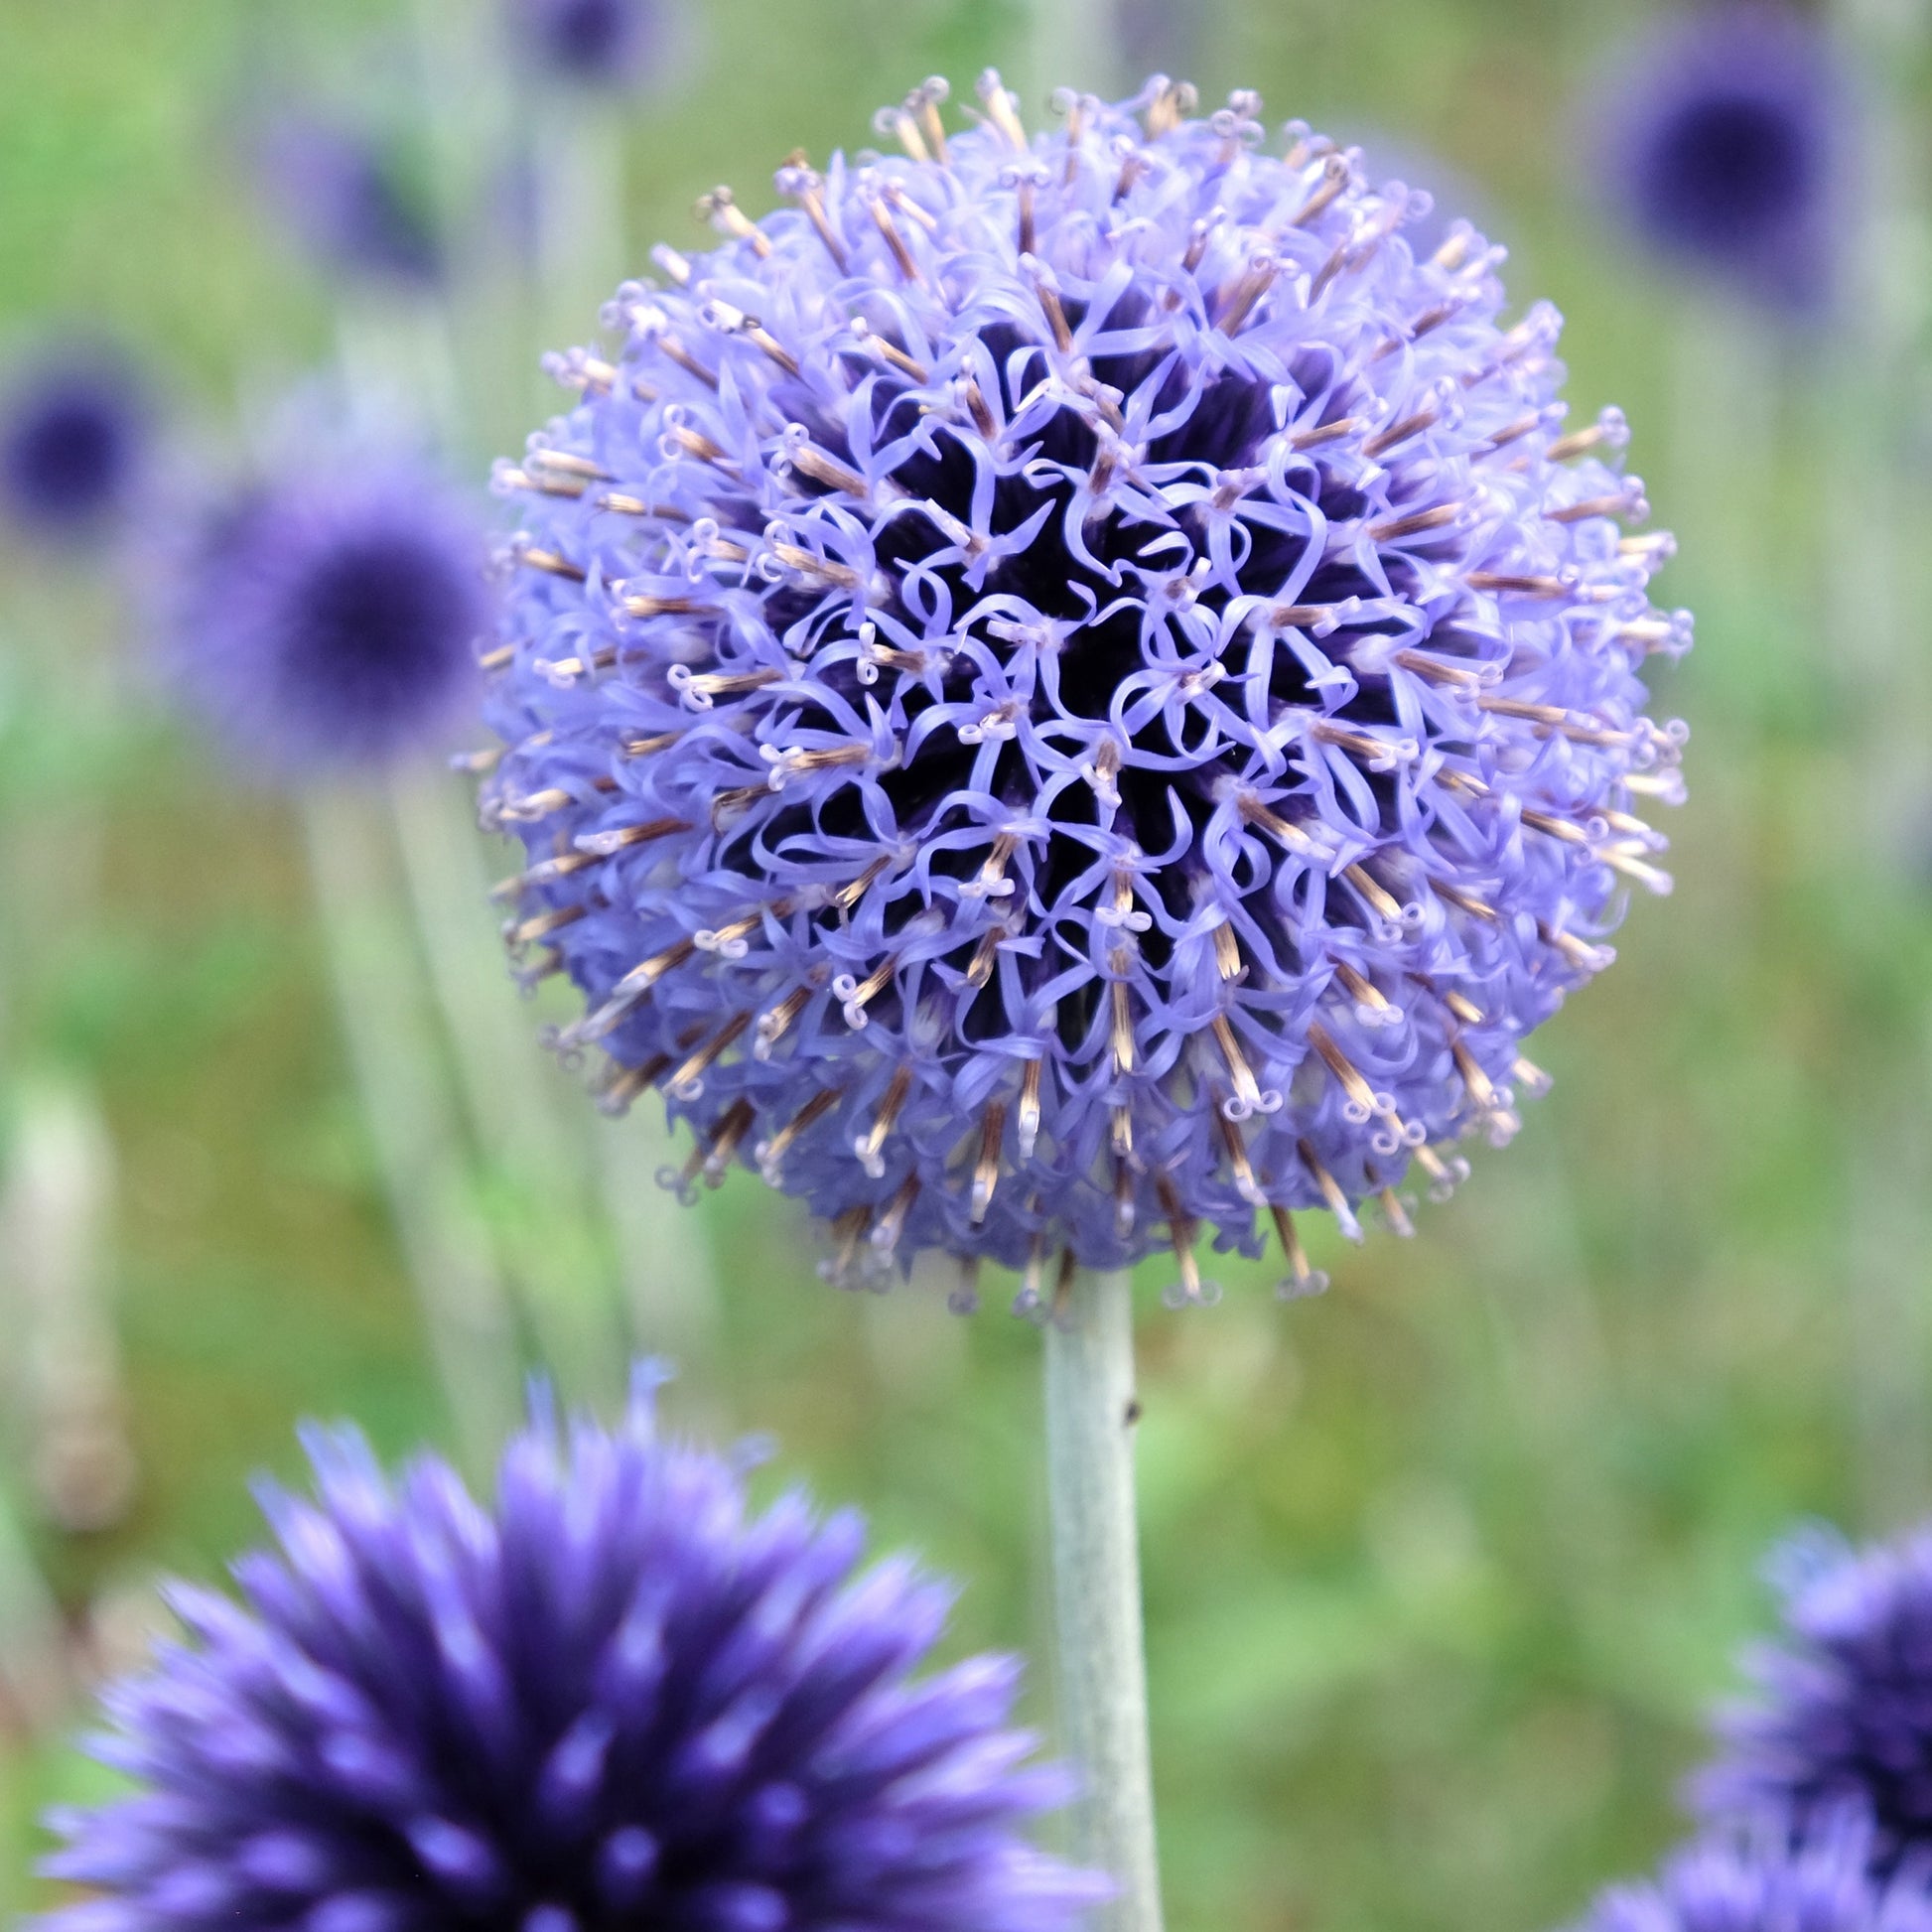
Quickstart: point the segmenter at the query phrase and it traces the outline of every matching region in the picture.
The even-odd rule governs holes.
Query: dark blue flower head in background
[[[1774,1835],[1716,1838],[1694,1844],[1669,1860],[1656,1882],[1620,1885],[1606,1890],[1575,1932],[1932,1932],[1932,1897],[1921,1882],[1884,1883],[1869,1872],[1869,1827],[1854,1815],[1845,1815],[1796,1844]]]
[[[30,534],[78,537],[93,531],[124,507],[137,476],[149,426],[148,398],[129,364],[107,351],[45,353],[10,372],[0,406],[0,502],[8,519]]]
[[[293,774],[382,761],[435,745],[474,694],[476,640],[491,621],[484,539],[472,507],[428,473],[386,459],[359,463],[331,458],[312,464],[296,462],[207,510],[181,538],[169,588],[168,668],[184,694],[248,764]]]
[[[426,189],[413,179],[404,156],[364,132],[299,114],[284,117],[257,141],[257,159],[271,207],[322,266],[377,282],[423,287],[435,283],[445,267],[443,247]]]
[[[50,1920],[60,1932],[224,1932],[237,1925],[362,1932],[1069,1932],[1100,1886],[1031,1849],[1023,1825],[1067,1795],[1060,1773],[1029,1762],[1033,1739],[1008,1727],[1018,1673],[1013,1659],[983,1656],[921,1676],[952,1594],[901,1558],[863,1569],[865,1526],[853,1513],[822,1517],[798,1491],[753,1515],[736,1463],[658,1438],[645,1374],[619,1429],[539,1417],[503,1453],[493,1508],[479,1506],[447,1464],[425,1455],[392,1482],[353,1430],[310,1432],[315,1500],[268,1488],[262,1499],[279,1547],[235,1564],[241,1598],[180,1587],[170,1596],[187,1638],[161,1648],[152,1671],[110,1690],[99,1755],[137,1783],[133,1796],[54,1821],[67,1843],[51,1869],[102,1894]]]
[[[572,84],[596,87],[621,87],[638,79],[664,30],[664,0],[510,0],[513,29],[551,76]]]
[[[1846,1807],[1863,1807],[1873,1820],[1873,1859],[1887,1872],[1909,1860],[1932,1871],[1932,1528],[1862,1552],[1816,1535],[1783,1559],[1784,1628],[1780,1640],[1750,1653],[1745,1662],[1758,1691],[1755,1702],[1721,1715],[1725,1753],[1692,1784],[1693,1803],[1706,1817],[1743,1819],[1796,1833]]]
[[[843,1276],[932,1247],[1041,1273],[1055,1255],[1115,1267],[1172,1242],[1189,1296],[1198,1230],[1259,1253],[1258,1210],[1282,1229],[1294,1288],[1313,1286],[1290,1211],[1328,1208],[1350,1235],[1365,1197],[1407,1228],[1397,1187],[1413,1167],[1440,1190],[1464,1171],[1455,1142],[1512,1133],[1516,1095],[1542,1085],[1521,1040],[1605,963],[1628,886],[1667,891],[1646,809],[1679,798],[1682,728],[1646,716],[1645,661],[1690,643],[1689,617],[1653,609],[1645,589],[1671,541],[1625,530],[1648,513],[1617,411],[1567,429],[1549,306],[1505,327],[1497,250],[1460,222],[1421,256],[1406,237],[1427,199],[1373,185],[1360,156],[1291,123],[1284,156],[1265,153],[1256,95],[1190,119],[1191,91],[1159,78],[1125,108],[1066,94],[1057,131],[1030,139],[998,75],[985,75],[978,127],[948,131],[932,81],[880,119],[905,152],[779,171],[786,207],[755,224],[722,189],[705,204],[726,240],[703,257],[658,250],[664,285],[628,284],[606,314],[615,344],[553,359],[582,400],[497,477],[525,520],[486,716],[507,745],[484,810],[528,845],[515,940],[577,981],[588,1009],[564,1039],[610,1051],[610,1105],[656,1085],[699,1138],[692,1175],[744,1156],[834,1226]]]
[[[1667,22],[1631,52],[1601,110],[1605,173],[1625,222],[1648,247],[1765,300],[1798,309],[1816,309],[1829,298],[1848,176],[1851,102],[1835,49],[1824,27],[1771,0],[1733,0]]]

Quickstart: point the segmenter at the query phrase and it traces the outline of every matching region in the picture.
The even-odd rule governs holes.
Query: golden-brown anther
[[[1035,1057],[1025,1062],[1016,1124],[1019,1158],[1022,1163],[1030,1161],[1034,1153],[1041,1118],[1041,1087],[1042,1061]]]
[[[879,1177],[884,1172],[882,1158],[884,1147],[911,1090],[912,1076],[909,1066],[901,1064],[895,1071],[880,1102],[873,1124],[856,1149],[862,1165],[869,1174]]]
[[[683,1099],[695,1098],[703,1074],[738,1038],[752,1022],[750,1010],[737,1014],[677,1069],[670,1081],[671,1090]]]
[[[999,1176],[1000,1157],[1006,1118],[1006,1103],[998,1098],[987,1101],[982,1114],[979,1146],[972,1181],[969,1210],[971,1221],[976,1225],[983,1221],[991,1203]]]
[[[580,902],[550,909],[508,926],[504,933],[505,943],[512,948],[520,948],[582,919],[588,908]]]
[[[1214,928],[1213,939],[1217,970],[1222,981],[1231,983],[1242,979],[1247,971],[1232,926],[1224,920]]]
[[[778,1185],[784,1157],[807,1130],[843,1098],[843,1089],[819,1089],[778,1133],[756,1149],[761,1176],[768,1185]]]

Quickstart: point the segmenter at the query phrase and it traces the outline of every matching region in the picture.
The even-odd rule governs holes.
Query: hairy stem
[[[1110,1874],[1120,1889],[1095,1924],[1108,1932],[1158,1932],[1162,1924],[1151,1778],[1133,1457],[1136,1416],[1130,1279],[1125,1272],[1079,1275],[1057,1300],[1044,1338],[1046,1436],[1060,1694],[1065,1741],[1084,1782],[1076,1820],[1076,1857]]]

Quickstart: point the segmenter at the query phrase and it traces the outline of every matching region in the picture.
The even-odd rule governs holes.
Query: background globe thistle
[[[76,537],[93,529],[122,506],[133,483],[148,426],[146,397],[128,364],[106,352],[42,355],[13,372],[0,405],[0,502],[11,520],[26,532]]]
[[[664,0],[511,0],[513,30],[552,76],[578,85],[621,86],[636,78],[664,28]]]
[[[1832,40],[1822,26],[1771,0],[1706,7],[1656,28],[1632,50],[1600,107],[1603,175],[1626,225],[1647,245],[1690,266],[1740,284],[1755,297],[1797,307],[1815,307],[1828,295],[1846,189],[1851,118],[1848,91]]]
[[[259,139],[257,157],[272,207],[322,265],[377,281],[420,286],[435,283],[444,268],[444,251],[425,193],[411,183],[403,158],[365,134],[300,114],[285,114]]]
[[[1861,1552],[1813,1537],[1803,1543],[1800,1563],[1785,1563],[1784,1640],[1751,1653],[1746,1664],[1761,1693],[1758,1703],[1724,1713],[1719,1724],[1728,1747],[1692,1785],[1693,1802],[1706,1816],[1759,1820],[1794,1834],[1848,1806],[1867,1810],[1873,1822],[1873,1859],[1887,1872],[1912,1858],[1932,1869],[1932,1530],[1922,1530],[1896,1543]]]
[[[1921,1883],[1879,1884],[1867,1869],[1868,1831],[1863,1820],[1848,1816],[1797,1847],[1777,1840],[1718,1839],[1692,1845],[1668,1862],[1656,1883],[1612,1887],[1603,1894],[1576,1932],[1932,1932],[1932,1900]]]
[[[330,460],[285,462],[278,474],[206,510],[181,539],[170,590],[168,664],[184,692],[249,763],[296,773],[379,761],[422,748],[446,728],[473,691],[475,642],[491,621],[483,530],[467,504],[428,474],[402,463]]]
[[[640,1376],[621,1429],[538,1418],[503,1453],[494,1511],[480,1509],[447,1464],[425,1455],[392,1486],[353,1430],[310,1433],[316,1501],[267,1490],[263,1501],[280,1547],[234,1566],[244,1602],[184,1586],[170,1597],[189,1637],[109,1695],[100,1755],[139,1782],[133,1796],[54,1821],[68,1842],[51,1868],[105,1894],[52,1919],[63,1932],[288,1924],[324,1932],[563,1932],[672,1926],[732,1931],[1058,1932],[1098,1893],[1094,1883],[1031,1850],[1018,1826],[1064,1796],[1060,1773],[1025,1764],[1032,1740],[1006,1727],[1018,1674],[1012,1659],[984,1656],[915,1680],[944,1622],[950,1593],[899,1559],[860,1572],[864,1526],[851,1512],[822,1519],[798,1491],[751,1517],[738,1466],[655,1436],[648,1376]]]
[[[1111,1267],[1172,1239],[1189,1291],[1198,1224],[1250,1252],[1268,1206],[1307,1285],[1290,1209],[1386,1201],[1412,1162],[1446,1187],[1461,1133],[1512,1131],[1521,1037],[1603,963],[1625,881],[1665,890],[1639,804],[1677,798],[1680,729],[1644,717],[1643,657],[1688,643],[1688,618],[1652,610],[1644,589],[1669,540],[1622,535],[1643,493],[1616,470],[1620,417],[1563,432],[1552,309],[1503,330],[1495,251],[1463,224],[1419,261],[1400,230],[1425,205],[1296,124],[1284,159],[1263,155],[1256,97],[1189,120],[1186,91],[1157,79],[1132,111],[1065,97],[1062,131],[1031,141],[994,74],[975,130],[948,134],[935,81],[881,118],[907,153],[778,172],[789,207],[754,225],[723,189],[705,203],[727,241],[701,259],[658,250],[667,288],[627,285],[606,314],[620,345],[555,359],[583,400],[497,475],[526,517],[487,716],[508,746],[484,809],[530,849],[513,940],[573,976],[589,1009],[565,1039],[612,1053],[611,1105],[656,1084],[699,1135],[693,1173],[743,1155],[836,1225],[842,1260],[935,1247],[1036,1268],[1051,1251]]]

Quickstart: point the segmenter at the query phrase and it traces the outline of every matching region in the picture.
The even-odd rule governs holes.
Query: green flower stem
[[[1104,1932],[1159,1932],[1162,1924],[1151,1778],[1134,1472],[1135,1397],[1130,1277],[1118,1272],[1077,1275],[1056,1301],[1044,1334],[1045,1419],[1060,1699],[1065,1744],[1084,1782],[1076,1815],[1074,1856],[1110,1874],[1120,1891],[1093,1923]]]

